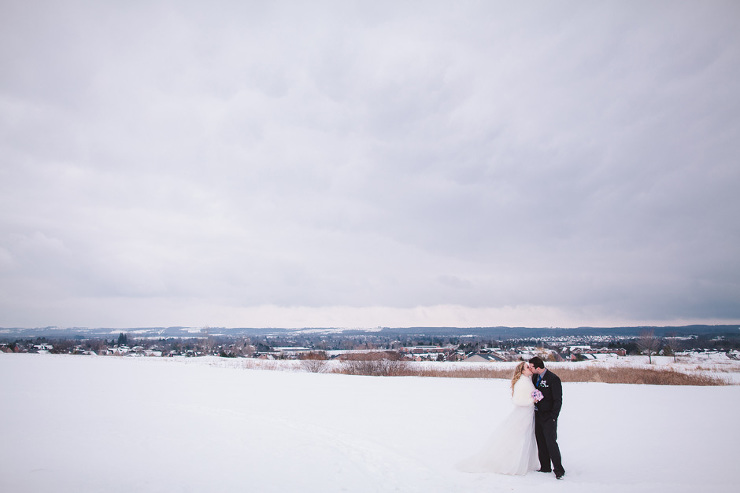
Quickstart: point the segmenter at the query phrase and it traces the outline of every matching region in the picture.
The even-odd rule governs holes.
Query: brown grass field
[[[659,368],[603,367],[589,367],[581,369],[563,368],[558,368],[554,370],[563,382],[598,382],[614,384],[680,385],[701,386],[714,386],[729,385],[728,381],[718,377],[699,374],[683,373],[670,368]],[[426,368],[409,365],[402,361],[374,360],[376,361],[354,361],[328,371],[345,374],[362,375],[389,376],[407,376],[461,378],[488,378],[507,379],[511,378],[512,368],[481,367],[467,368],[458,368],[450,370]]]
[[[500,365],[496,364],[447,367],[443,365],[419,365],[392,357],[382,353],[363,354],[341,361],[328,361],[324,355],[316,355],[300,361],[298,366],[287,367],[279,361],[267,361],[245,360],[244,368],[280,371],[291,368],[309,372],[375,376],[404,376],[450,378],[477,378],[510,379],[513,372],[513,365]],[[552,370],[565,382],[596,382],[612,384],[713,386],[732,385],[730,377],[724,378],[716,373],[729,373],[737,370],[712,366],[703,367],[698,365],[682,371],[663,365],[653,367],[637,366],[604,366],[586,365],[579,367],[573,365],[566,367],[553,366]]]

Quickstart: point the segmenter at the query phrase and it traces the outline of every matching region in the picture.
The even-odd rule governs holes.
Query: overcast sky
[[[98,2],[2,0],[0,12],[0,326],[93,326],[360,327],[434,325],[477,326],[570,326],[740,322],[740,2],[672,1],[253,2],[245,1]]]

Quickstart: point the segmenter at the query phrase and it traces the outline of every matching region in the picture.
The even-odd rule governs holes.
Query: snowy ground
[[[0,354],[0,492],[167,492],[244,491],[267,492],[354,492],[545,491],[574,493],[735,490],[737,454],[734,449],[740,435],[735,416],[740,400],[740,386],[712,387],[676,387],[564,383],[564,406],[559,425],[559,439],[567,472],[564,482],[534,471],[523,477],[460,473],[453,465],[485,443],[489,431],[509,410],[507,382],[503,380],[427,378],[390,378],[250,370],[224,360],[201,358],[190,360],[9,354]]]

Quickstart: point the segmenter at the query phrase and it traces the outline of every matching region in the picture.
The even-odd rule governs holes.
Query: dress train
[[[488,442],[479,453],[458,464],[459,469],[468,472],[492,472],[513,475],[524,475],[529,471],[537,469],[538,463],[536,443],[534,429],[534,406],[532,393],[535,389],[530,379],[523,375],[515,384],[512,400],[514,407],[511,412],[498,426],[492,433]]]

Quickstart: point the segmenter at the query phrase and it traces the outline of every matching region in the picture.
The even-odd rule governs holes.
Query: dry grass
[[[301,361],[297,361],[290,365],[286,365],[287,361],[256,360],[248,359],[242,360],[241,367],[246,369],[265,370],[295,370],[320,373],[338,373],[352,375],[385,376],[439,377],[448,378],[511,379],[513,366],[502,364],[477,364],[469,366],[437,364],[425,365],[398,359],[397,353],[376,352],[357,355],[347,355],[344,360],[327,361],[325,353],[310,353]],[[715,375],[720,369],[713,367],[705,367],[697,365],[685,371],[680,371],[668,366],[647,367],[643,366],[620,366],[572,365],[560,367],[556,363],[551,369],[565,382],[597,382],[615,384],[714,386],[731,385],[729,379]]]
[[[248,359],[240,360],[242,368],[250,370],[259,370],[278,371],[283,369],[283,367],[279,361],[269,360]]]
[[[403,361],[383,359],[363,360],[345,360],[340,367],[333,369],[333,373],[339,373],[353,375],[380,376],[411,376],[409,365]]]
[[[581,369],[561,368],[554,370],[563,382],[596,382],[618,384],[675,385],[706,386],[720,386],[729,384],[725,379],[701,374],[684,373],[668,368],[653,369],[649,368],[611,367],[605,368],[590,367]],[[341,367],[333,369],[333,372],[356,375],[440,377],[451,378],[487,378],[510,379],[512,374],[512,368],[482,367],[446,369],[413,366],[403,361],[373,360],[375,361],[347,361]]]
[[[653,369],[649,368],[606,368],[593,367],[580,369],[560,369],[556,372],[563,382],[596,382],[630,384],[665,385],[715,386],[728,385],[727,381],[717,377],[695,373],[683,373],[670,368]]]
[[[698,365],[694,368],[698,371],[705,371],[725,373],[733,373],[737,371],[737,369],[730,366],[722,366],[718,365],[712,366],[704,366]]]
[[[343,361],[341,366],[332,369],[332,373],[337,373],[353,375],[384,376],[444,377],[449,378],[502,378],[507,379],[511,378],[512,372],[511,368],[480,367],[447,369],[418,366],[405,361],[382,359],[362,360],[357,359]]]

